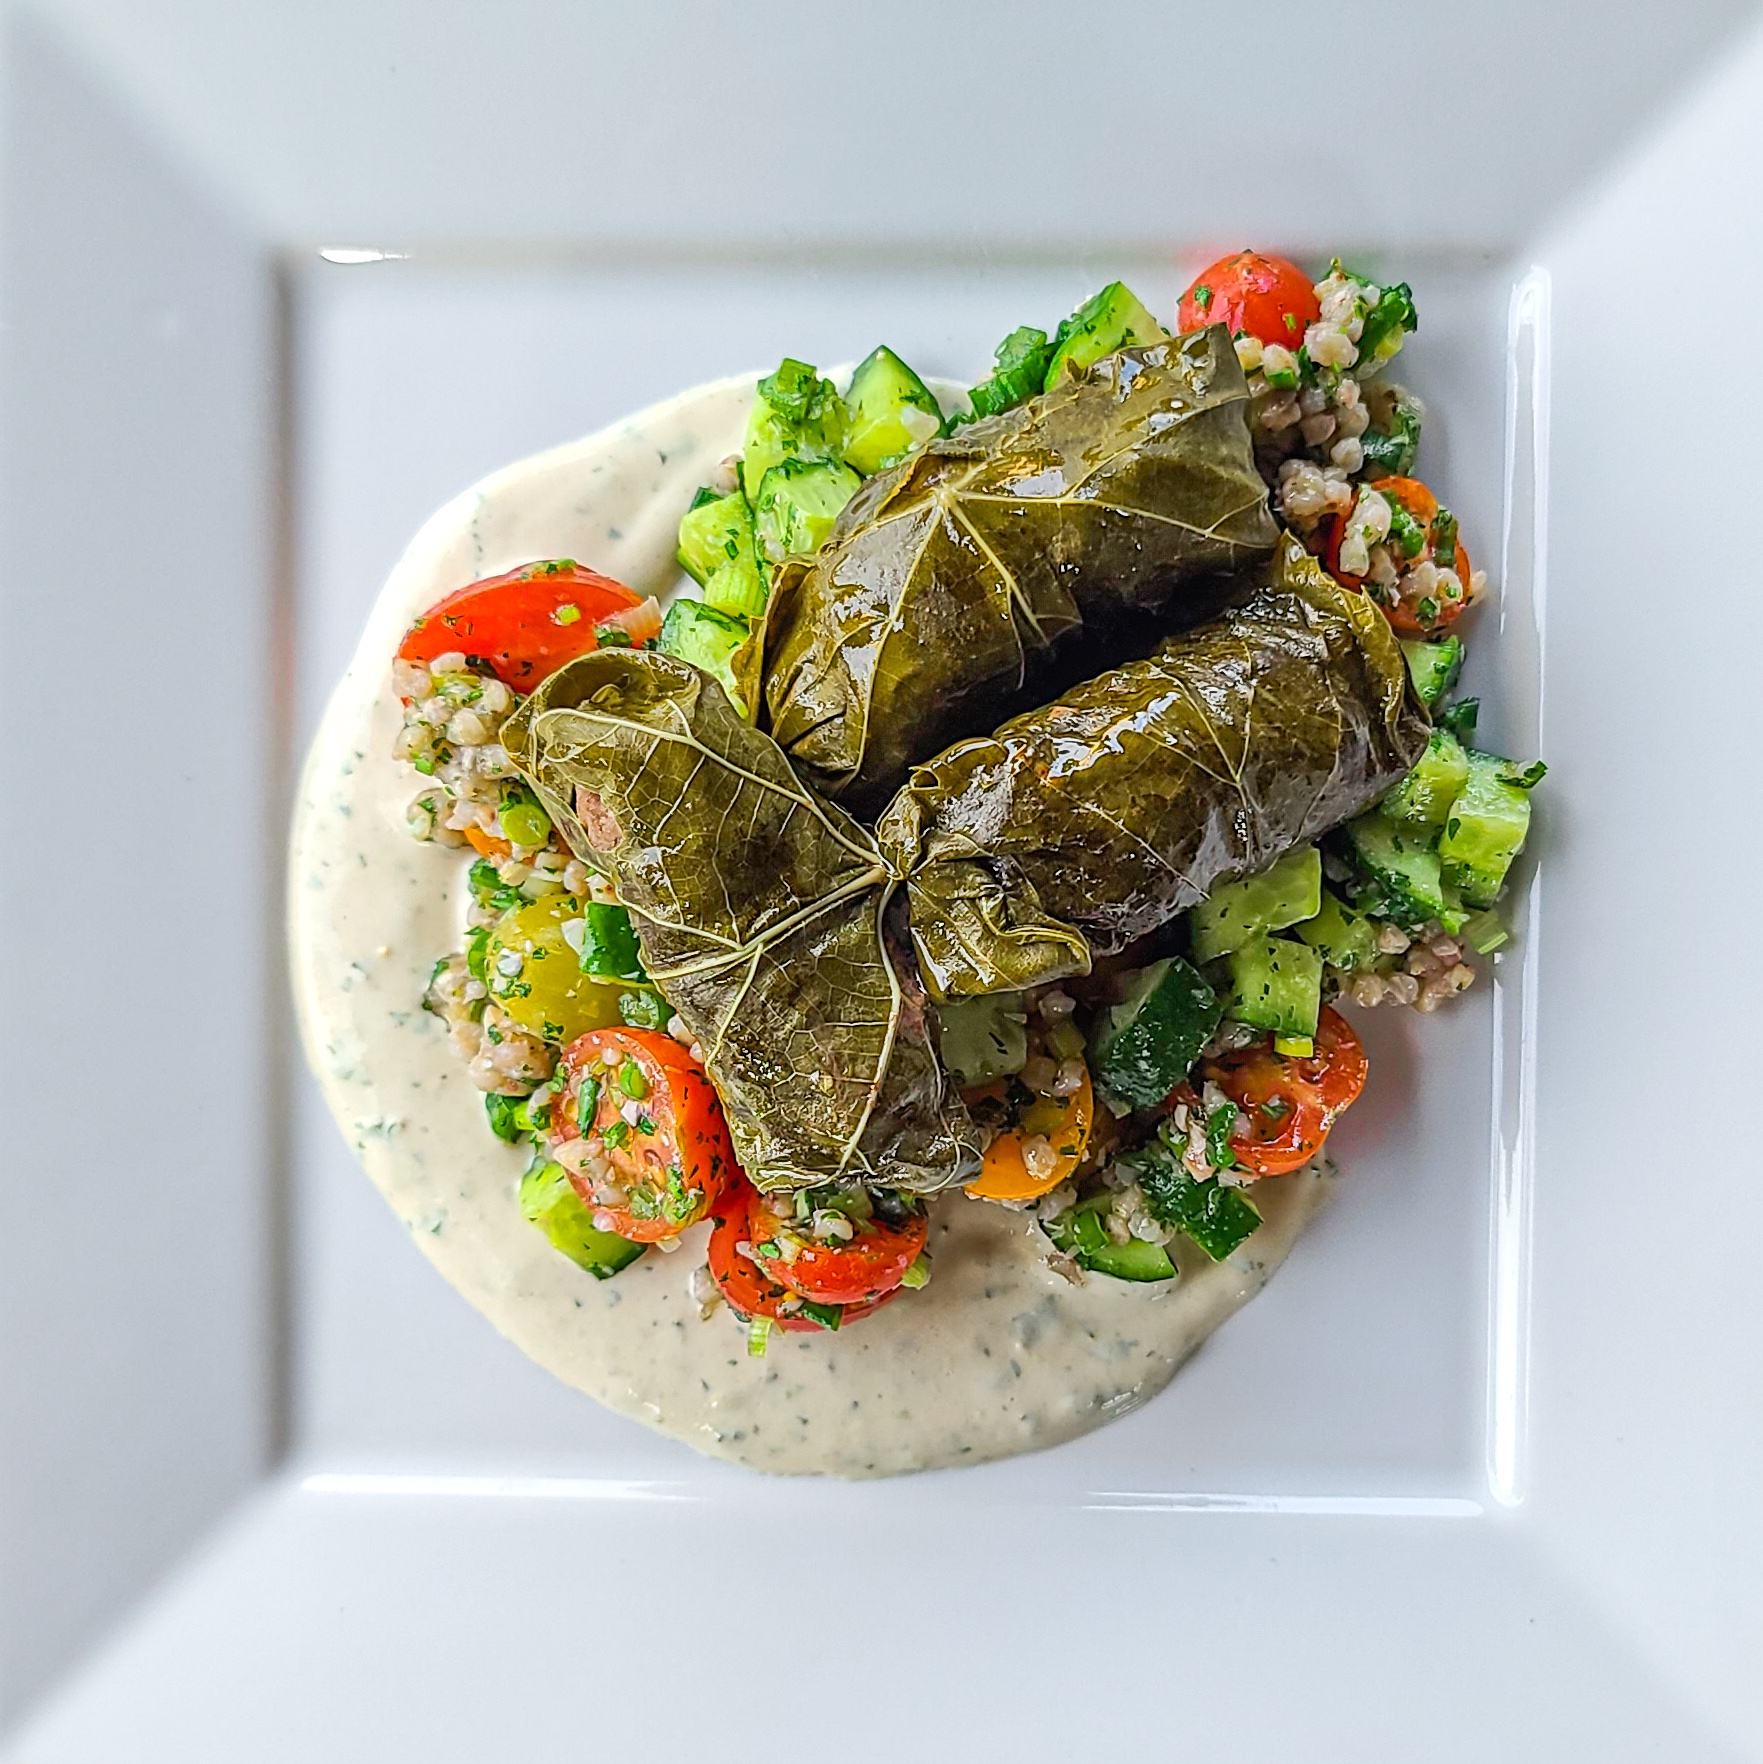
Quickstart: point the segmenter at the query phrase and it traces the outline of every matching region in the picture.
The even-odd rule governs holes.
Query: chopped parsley
[[[1215,1170],[1226,1170],[1236,1167],[1237,1158],[1230,1144],[1238,1111],[1234,1104],[1226,1103],[1209,1112],[1206,1122],[1206,1146],[1208,1163]]]

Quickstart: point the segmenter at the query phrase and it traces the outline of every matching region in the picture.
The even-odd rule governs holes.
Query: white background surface
[[[5,627],[27,656],[77,655],[83,669],[28,668],[18,687],[29,767],[8,769],[0,1437],[4,1683],[23,1761],[490,1759],[599,1741],[612,1757],[775,1756],[774,1672],[793,1697],[827,1660],[910,1662],[841,1753],[1063,1757],[1195,1747],[1233,1758],[1763,1757],[1760,1311],[1749,1261],[1763,1205],[1743,1110],[1763,960],[1743,937],[1754,865],[1753,668],[1763,582],[1741,532],[1759,374],[1753,349],[1763,55],[1733,6],[1411,10],[1122,10],[1107,44],[1054,8],[691,8],[87,4],[6,14],[0,271]],[[1494,1202],[1486,1084],[1448,1084],[1453,1054],[1486,1050],[1485,1004],[1428,1034],[1418,1115],[1368,1103],[1342,1133],[1356,1183],[1269,1290],[1151,1410],[1068,1450],[982,1472],[858,1489],[771,1484],[702,1466],[551,1387],[443,1290],[307,1107],[283,1188],[272,936],[278,737],[309,720],[366,597],[417,519],[480,471],[701,377],[793,351],[848,356],[883,334],[928,369],[970,370],[996,334],[1149,255],[1249,237],[1401,249],[1423,296],[1420,382],[1449,412],[1425,459],[1480,534],[1534,525],[1501,471],[1506,287],[1540,264],[1550,285],[1543,713],[1547,757],[1534,1176],[1519,1505],[1501,1506],[1486,1468]],[[1316,128],[1314,66],[1336,42],[1389,69],[1447,70],[1458,104],[1403,109],[1382,76],[1347,105],[1398,106],[1366,139]],[[295,275],[296,379],[279,385],[269,251],[339,242],[410,248],[411,264]],[[873,85],[880,50],[904,44],[944,77]],[[137,703],[144,677],[161,720],[150,737],[83,713]],[[165,834],[194,821],[207,835],[194,863]],[[276,478],[296,487],[298,517],[278,529]],[[763,1571],[787,1538],[795,1573]]]

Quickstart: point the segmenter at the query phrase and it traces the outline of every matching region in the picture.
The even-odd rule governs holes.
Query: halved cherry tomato
[[[454,651],[487,662],[498,678],[515,691],[527,692],[567,662],[597,647],[596,626],[620,622],[635,643],[644,640],[637,633],[659,628],[658,611],[625,586],[567,559],[532,563],[514,571],[475,582],[447,596],[414,622],[397,652],[402,660],[425,663]]]
[[[967,1195],[982,1199],[1017,1201],[1033,1199],[1051,1191],[1071,1175],[1083,1157],[1089,1141],[1094,1114],[1093,1092],[1087,1068],[1078,1089],[1065,1098],[1033,1096],[1014,1119],[994,1136],[983,1153],[981,1174],[965,1188]],[[1024,1152],[1028,1140],[1045,1136],[1055,1158],[1050,1168],[1037,1176],[1029,1170]],[[1004,1079],[963,1093],[970,1105],[1007,1100],[1015,1080]]]
[[[786,1331],[807,1332],[828,1328],[828,1324],[799,1312],[801,1297],[764,1273],[755,1260],[736,1246],[743,1242],[752,1245],[752,1211],[757,1195],[743,1179],[730,1189],[716,1207],[707,1254],[709,1272],[723,1298],[742,1319],[764,1316]],[[866,1317],[893,1298],[901,1288],[897,1287],[870,1302],[840,1306],[840,1326]]]
[[[1361,1042],[1345,1020],[1331,1008],[1322,1009],[1311,1057],[1286,1056],[1273,1053],[1271,1036],[1246,1048],[1202,1062],[1200,1081],[1214,1083],[1248,1118],[1247,1128],[1232,1136],[1230,1145],[1245,1176],[1282,1175],[1300,1167],[1322,1148],[1335,1121],[1360,1095],[1367,1076],[1367,1063]],[[1201,1106],[1193,1086],[1184,1083],[1172,1098],[1194,1108]]]
[[[876,1218],[856,1223],[854,1235],[849,1241],[826,1242],[791,1227],[791,1222],[774,1211],[765,1197],[756,1194],[749,1208],[750,1241],[756,1251],[767,1245],[780,1253],[767,1257],[767,1269],[777,1282],[801,1296],[822,1304],[854,1304],[873,1300],[899,1287],[906,1273],[924,1249],[928,1221],[920,1209],[901,1227]]]
[[[1428,621],[1421,618],[1417,603],[1407,594],[1393,602],[1379,601],[1394,630],[1402,637],[1421,638],[1436,635],[1444,630],[1466,609],[1473,564],[1459,535],[1453,569],[1464,588],[1464,595],[1455,601],[1438,600],[1436,615]],[[1426,535],[1423,549],[1416,557],[1404,559],[1404,568],[1424,559],[1436,561],[1435,524],[1441,509],[1436,497],[1422,482],[1411,478],[1389,477],[1370,482],[1369,487],[1409,514]],[[1331,520],[1324,555],[1325,567],[1344,585],[1361,589],[1365,579],[1343,571],[1338,560],[1345,531],[1346,516],[1336,515]]]
[[[1289,261],[1246,250],[1209,265],[1182,296],[1178,311],[1178,329],[1185,333],[1223,322],[1233,336],[1246,332],[1266,344],[1278,344],[1295,351],[1303,341],[1307,326],[1321,315],[1311,279]]]
[[[661,1031],[613,1027],[592,1030],[570,1043],[561,1057],[570,1078],[553,1112],[553,1135],[561,1144],[585,1136],[579,1112],[584,1086],[592,1084],[593,1111],[584,1129],[590,1148],[611,1166],[611,1178],[627,1197],[619,1204],[597,1195],[592,1181],[565,1162],[572,1185],[593,1214],[596,1227],[642,1243],[671,1238],[706,1215],[739,1174],[721,1105],[707,1074],[678,1041]]]

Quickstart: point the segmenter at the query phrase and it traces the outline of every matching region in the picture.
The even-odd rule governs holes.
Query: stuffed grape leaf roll
[[[1164,642],[1153,656],[1102,674],[983,738],[962,742],[915,771],[877,825],[883,854],[908,879],[913,941],[924,982],[937,1000],[1015,989],[1087,970],[1092,956],[1115,953],[1229,880],[1261,870],[1286,850],[1363,811],[1407,773],[1426,744],[1428,725],[1385,615],[1363,594],[1340,586],[1290,537],[1262,581],[1224,615]]]
[[[909,949],[890,912],[900,890],[868,830],[803,786],[772,738],[743,721],[714,679],[660,652],[607,648],[578,659],[544,681],[504,729],[505,746],[579,856],[610,875],[637,931],[644,967],[701,1046],[743,1169],[763,1189],[862,1179],[924,1192],[958,1181],[978,1167],[977,1130],[937,1062]]]
[[[913,763],[935,754],[951,740],[986,729],[1019,703],[1055,647],[1081,631],[1135,614],[1188,611],[1187,624],[1211,610],[1202,583],[1270,554],[1278,536],[1248,438],[1248,388],[1227,332],[1215,328],[1117,352],[1016,408],[961,428],[863,484],[815,557],[787,561],[777,573],[762,642],[768,726],[800,772],[820,790],[865,815],[880,807]]]

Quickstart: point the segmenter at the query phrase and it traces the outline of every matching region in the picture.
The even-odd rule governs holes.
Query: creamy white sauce
[[[1131,1410],[1159,1390],[1207,1335],[1260,1288],[1325,1196],[1326,1177],[1309,1171],[1255,1185],[1266,1222],[1226,1263],[1212,1264],[1184,1238],[1174,1246],[1180,1281],[1135,1286],[1094,1275],[1075,1288],[1045,1266],[1045,1242],[1026,1216],[954,1195],[933,1202],[931,1285],[838,1334],[774,1334],[764,1359],[746,1354],[743,1328],[723,1306],[704,1321],[688,1290],[708,1228],[698,1227],[675,1254],[652,1253],[608,1283],[582,1273],[522,1217],[515,1190],[528,1155],[493,1138],[477,1092],[439,1023],[419,1007],[435,958],[460,946],[468,855],[415,842],[404,822],[418,779],[390,755],[400,716],[387,673],[411,618],[460,585],[538,558],[571,556],[642,591],[666,595],[679,581],[674,557],[678,516],[721,458],[738,448],[754,380],[745,375],[686,393],[599,434],[497,472],[431,517],[389,578],[310,752],[295,818],[290,877],[292,965],[303,1038],[333,1114],[377,1187],[442,1274],[510,1340],[561,1379],[615,1409],[710,1454],[776,1472],[874,1476],[990,1459],[1060,1442]]]

